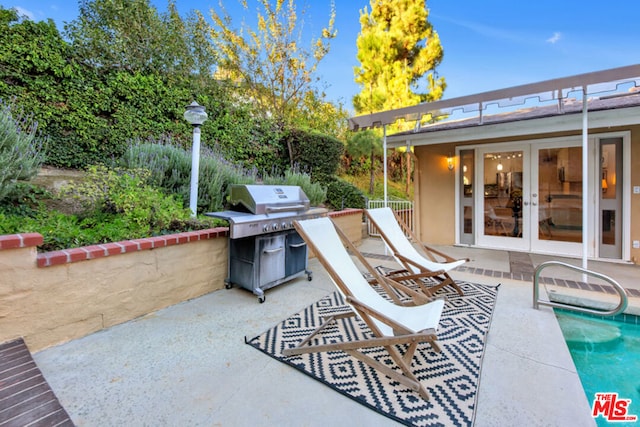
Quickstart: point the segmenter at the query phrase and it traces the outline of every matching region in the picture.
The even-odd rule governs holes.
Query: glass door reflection
[[[538,191],[532,194],[532,205],[538,206],[538,239],[542,240],[581,243],[583,233],[582,216],[582,147],[539,148],[537,157],[538,165]]]
[[[601,139],[599,143],[600,153],[600,188],[599,195],[600,217],[600,234],[599,251],[600,257],[618,259],[622,259],[622,221],[620,221],[622,209],[622,182],[619,178],[622,174],[622,137]]]
[[[461,193],[459,198],[461,211],[460,214],[461,221],[460,228],[460,243],[467,244],[475,244],[474,235],[474,196],[475,160],[475,150],[460,150],[460,164],[463,166],[460,168]]]
[[[484,209],[485,213],[484,236],[501,236],[513,238],[522,238],[522,222],[523,151],[502,151],[498,152],[485,153],[484,158]]]

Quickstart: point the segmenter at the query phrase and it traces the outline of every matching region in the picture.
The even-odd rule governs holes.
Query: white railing
[[[414,215],[413,202],[409,201],[387,201],[387,206],[391,208],[407,226],[412,231],[414,231]],[[368,200],[367,205],[368,210],[386,206],[384,200]],[[370,236],[380,236],[378,231],[371,222],[367,220],[368,232]]]

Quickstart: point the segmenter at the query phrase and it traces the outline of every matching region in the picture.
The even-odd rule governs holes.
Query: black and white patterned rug
[[[347,354],[341,351],[327,353],[314,353],[288,357],[281,356],[282,349],[295,346],[321,323],[321,316],[350,310],[336,291],[282,322],[273,328],[246,342],[268,355],[301,371],[360,403],[390,418],[407,425],[426,426],[469,426],[473,424],[476,404],[476,398],[485,343],[497,294],[497,287],[458,282],[465,294],[462,298],[455,292],[441,290],[435,295],[447,297],[437,334],[441,352],[435,353],[428,344],[421,344],[415,354],[412,367],[415,375],[425,386],[430,396],[430,400],[424,400],[416,393]],[[372,336],[366,324],[355,316],[337,321],[316,337],[319,341],[330,342],[368,338]],[[396,366],[383,348],[372,348],[364,352],[390,366]]]

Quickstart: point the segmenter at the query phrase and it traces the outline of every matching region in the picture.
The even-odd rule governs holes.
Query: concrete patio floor
[[[256,297],[244,289],[221,290],[85,337],[35,353],[34,358],[63,406],[77,426],[370,426],[395,425],[393,421],[357,403],[298,371],[265,355],[244,343],[244,337],[252,338],[334,290],[328,276],[315,258],[308,262],[315,278],[310,282],[303,277],[266,291],[266,303],[259,304]],[[478,397],[475,425],[479,427],[515,425],[540,426],[594,426],[590,408],[552,309],[532,309],[532,282],[455,271],[451,274],[455,279],[492,285],[501,284],[485,351]],[[498,271],[510,271],[508,252],[452,247],[447,249],[452,255],[471,257],[470,265]],[[639,269],[635,266],[611,266],[611,273],[623,271],[624,280],[614,277],[626,286],[635,283]],[[367,239],[360,248],[363,252],[384,254],[380,240]],[[394,265],[385,259],[369,259],[373,265]]]

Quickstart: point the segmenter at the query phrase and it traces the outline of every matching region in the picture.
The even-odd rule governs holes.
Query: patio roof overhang
[[[349,126],[351,130],[358,130],[389,125],[399,120],[403,120],[407,122],[417,122],[417,131],[424,120],[433,121],[441,117],[448,117],[453,115],[457,112],[465,113],[476,112],[478,116],[478,125],[483,125],[483,114],[492,107],[505,108],[527,104],[531,102],[543,103],[556,102],[558,114],[562,114],[565,101],[572,92],[578,91],[584,96],[592,95],[598,93],[619,91],[625,84],[631,83],[636,87],[640,86],[640,64],[627,66],[528,84],[470,95],[420,104],[413,106],[353,117],[349,119]]]
[[[425,126],[412,131],[401,132],[387,136],[387,147],[392,148],[411,146],[432,145],[450,143],[466,143],[474,141],[489,140],[501,138],[514,138],[542,133],[573,132],[582,130],[582,102],[574,101],[571,110],[567,109],[561,114],[543,114],[535,114],[537,110],[546,110],[545,106],[526,111],[532,114],[523,114],[519,111],[492,116],[486,116],[482,126],[478,126],[477,119],[469,119],[440,122]],[[588,129],[594,129],[635,125],[640,124],[640,92],[622,96],[618,99],[627,98],[629,102],[611,103],[612,107],[604,108],[597,107],[598,99],[588,101]]]

